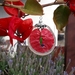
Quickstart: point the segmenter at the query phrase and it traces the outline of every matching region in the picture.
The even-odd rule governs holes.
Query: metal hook
[[[39,24],[42,24],[42,16],[40,16],[39,19]]]

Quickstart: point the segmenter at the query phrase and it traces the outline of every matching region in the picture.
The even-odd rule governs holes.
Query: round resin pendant
[[[35,28],[34,26],[33,30],[30,35],[28,39],[28,44],[31,51],[36,54],[42,56],[50,54],[54,49],[55,47],[55,36],[53,32],[52,31],[49,26],[45,25],[39,26],[41,25],[35,25]]]

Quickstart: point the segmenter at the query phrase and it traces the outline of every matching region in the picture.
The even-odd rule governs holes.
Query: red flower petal
[[[20,17],[23,16],[25,13],[22,12],[20,11],[20,12],[19,11],[18,9],[15,8],[12,8],[12,7],[7,7],[7,6],[4,6],[5,11],[10,15],[12,16],[18,16],[18,13]],[[13,2],[13,5],[24,6],[24,4],[21,1]],[[11,4],[11,2],[8,1],[6,1],[8,4]],[[19,13],[20,13],[20,14]]]
[[[33,27],[33,23],[32,19],[27,19],[23,21],[23,22],[18,29],[18,30],[22,35],[22,39],[24,40],[29,36],[31,32]],[[22,42],[24,41],[19,41]]]
[[[69,7],[70,5],[70,10],[73,12],[75,12],[75,4],[70,4]]]
[[[8,33],[9,35],[11,44],[13,44],[13,40],[11,39],[16,39],[21,41],[23,39],[19,37],[20,36],[15,35],[15,33],[19,26],[21,25],[22,21],[20,18],[16,17],[12,17],[12,20],[10,21]]]
[[[6,30],[5,30],[1,28],[0,29],[0,36],[7,36],[8,35]]]
[[[39,55],[45,55],[50,53],[54,47],[55,45],[55,38],[52,32],[49,30],[45,28],[40,31],[39,29],[34,29],[30,35],[29,40],[29,44],[30,42],[29,46],[31,50],[35,53]],[[40,43],[40,35],[41,33],[42,42],[42,46]]]
[[[9,23],[11,19],[11,17],[7,17],[9,18],[0,18],[0,36],[7,36],[8,35],[7,31],[9,26]]]
[[[17,39],[18,41],[23,42],[30,34],[32,30],[33,25],[32,27],[33,22],[32,19],[27,19],[23,21],[23,20],[17,17],[12,17],[12,18],[9,24],[8,31],[8,36],[9,34],[11,44],[13,45],[13,39]],[[16,34],[16,31],[20,32],[18,33],[22,35],[21,37]]]

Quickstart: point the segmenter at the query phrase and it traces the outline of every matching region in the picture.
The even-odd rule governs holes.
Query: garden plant
[[[65,58],[64,56],[65,50],[64,52],[62,47],[59,47],[55,48],[55,38],[52,31],[51,32],[50,27],[48,30],[48,26],[44,25],[40,26],[40,25],[35,26],[36,29],[35,29],[38,34],[39,35],[34,34],[34,35],[31,34],[34,33],[33,27],[34,28],[33,24],[33,20],[31,18],[25,19],[24,20],[20,18],[26,18],[26,16],[32,15],[36,16],[40,16],[44,15],[43,7],[44,8],[50,6],[56,5],[60,5],[54,10],[53,16],[53,20],[55,24],[58,31],[59,32],[63,32],[63,28],[67,25],[70,14],[71,14],[75,15],[75,0],[55,0],[55,1],[51,3],[44,4],[40,5],[42,4],[38,3],[42,0],[25,0],[25,3],[24,3],[20,0],[3,0],[2,4],[1,2],[0,5],[1,6],[2,6],[6,13],[10,15],[10,17],[0,18],[0,75],[74,75],[75,67],[72,67],[72,68],[71,72],[67,73],[67,69],[70,64],[71,61],[71,59],[64,70],[64,66],[65,68],[64,59]],[[25,45],[25,40],[30,37],[29,46],[29,47]],[[10,54],[11,52],[11,55],[14,51],[15,45],[17,48],[16,47],[16,52],[14,56],[15,57],[11,57]],[[2,38],[6,36],[9,36],[9,40],[6,40],[6,41],[3,39]],[[52,48],[52,51],[44,55],[44,52],[51,50]],[[15,43],[14,45],[13,41],[15,38],[17,41],[16,45]],[[30,51],[32,50],[30,49],[34,49],[35,52]],[[46,34],[44,34],[45,32],[48,33],[46,38]],[[37,44],[39,45],[37,45],[35,49],[35,46]],[[35,39],[32,37],[33,36],[35,37]],[[40,38],[39,39],[39,40],[36,39]],[[10,48],[9,50],[7,49]],[[42,55],[41,53],[40,52],[42,52]],[[35,53],[37,52],[39,53]],[[34,42],[36,43],[33,43]]]

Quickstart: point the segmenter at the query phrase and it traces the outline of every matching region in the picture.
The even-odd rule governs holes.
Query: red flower
[[[16,17],[12,17],[12,18],[9,24],[8,35],[9,35],[11,44],[13,44],[13,39],[15,39],[22,40],[20,37],[15,34],[19,26],[21,25],[22,21],[20,18]],[[18,39],[18,38],[19,38],[20,39]]]
[[[11,39],[16,39],[21,42],[22,42],[29,36],[31,32],[33,27],[32,24],[33,24],[32,19],[28,19],[24,20],[24,21],[19,18],[15,17],[13,17],[10,23],[8,33],[10,37],[10,41],[13,45],[13,40]],[[20,36],[19,36],[15,34],[16,32],[16,31],[20,32],[18,33],[22,35]]]
[[[23,42],[30,34],[32,30],[33,26],[32,27],[33,22],[32,19],[29,19],[23,20],[17,17],[7,17],[9,18],[4,18],[0,19],[0,36],[9,36],[10,38],[10,42],[13,46],[13,39],[17,39],[18,41]],[[22,36],[18,36],[16,33],[17,30],[21,35]]]
[[[24,15],[25,13],[22,12],[15,8],[4,6],[4,9],[9,15],[14,16],[18,16],[19,14],[20,17]],[[13,5],[24,6],[24,4],[20,1],[16,1],[18,2],[13,2]],[[5,1],[5,3],[10,4],[12,3],[9,1]]]
[[[69,6],[71,11],[74,13],[75,13],[75,2],[70,2]]]
[[[67,2],[70,9],[74,14],[75,12],[75,0],[63,0]]]
[[[9,18],[0,18],[0,36],[7,36],[9,34],[7,32],[10,20],[11,20],[11,17],[7,17]]]

